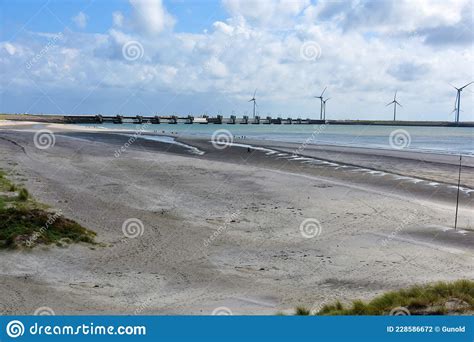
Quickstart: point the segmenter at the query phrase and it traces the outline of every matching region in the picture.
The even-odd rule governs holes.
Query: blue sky
[[[111,12],[120,11],[125,15],[129,15],[132,10],[129,0],[89,0],[85,1],[81,0],[24,0],[12,1],[2,0],[2,29],[0,39],[9,40],[23,29],[38,32],[53,32],[63,30],[65,25],[74,26],[73,17],[82,10],[89,18],[88,24],[82,31],[92,33],[105,32],[112,26],[112,19]],[[214,21],[226,18],[226,12],[218,1],[198,1],[170,0],[163,3],[169,11],[178,18],[175,28],[176,32],[201,32],[210,27]]]
[[[455,93],[449,84],[462,85],[474,79],[472,0],[375,1],[371,0],[326,1],[294,0],[227,0],[217,1],[147,0],[85,1],[1,0],[0,68],[4,81],[0,86],[0,112],[75,114],[153,114],[158,113],[229,114],[233,111],[240,115],[251,112],[248,100],[256,88],[259,115],[319,117],[319,103],[312,97],[328,86],[328,117],[341,119],[356,118],[391,119],[391,109],[384,106],[398,89],[398,99],[403,105],[399,112],[399,119],[417,119],[452,120]],[[472,88],[463,92],[461,119],[473,120],[474,97]]]

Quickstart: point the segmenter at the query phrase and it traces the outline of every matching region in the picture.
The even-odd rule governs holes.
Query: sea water
[[[140,125],[134,124],[117,124],[107,123],[102,125],[91,124],[82,124],[80,125],[99,127],[169,134],[173,133],[182,136],[211,137],[218,130],[228,130],[235,137],[244,137],[251,139],[285,142],[290,142],[321,145],[330,145],[377,148],[386,148],[390,149],[394,147],[394,139],[403,139],[399,142],[401,148],[408,150],[448,154],[455,154],[474,155],[474,128],[468,127],[434,127],[398,126],[352,125],[333,125],[329,124],[317,125],[283,125],[221,124],[144,124]]]

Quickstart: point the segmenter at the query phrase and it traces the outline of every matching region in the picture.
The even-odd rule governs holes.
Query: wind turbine
[[[330,100],[330,98],[325,99],[327,100],[322,100],[323,104],[323,120],[326,120],[326,102]]]
[[[255,99],[257,89],[255,89],[252,99],[251,99],[247,102],[253,102],[253,118],[255,118],[256,112],[256,97]]]
[[[456,95],[455,105],[456,115],[455,122],[458,123],[459,121],[460,115],[459,117],[460,111],[460,99],[462,90],[471,84],[474,83],[474,81],[473,81],[459,88],[456,87],[452,85],[457,91],[457,97]]]
[[[392,104],[394,105],[394,114],[393,121],[396,121],[396,108],[398,104],[401,108],[402,106],[396,99],[397,91],[395,91],[395,93],[393,101],[387,104],[386,106],[388,106]]]
[[[327,88],[326,86],[320,96],[314,96],[314,98],[319,98],[321,103],[320,114],[320,120],[324,119],[323,118],[323,95],[325,91]]]

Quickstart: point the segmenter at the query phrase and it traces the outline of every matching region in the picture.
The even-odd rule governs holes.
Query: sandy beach
[[[458,161],[456,156],[332,146],[301,146],[297,144],[234,139],[234,145],[216,147],[207,139],[178,137],[179,145],[157,140],[145,133],[130,144],[130,133],[57,124],[20,123],[0,122],[0,166],[14,182],[24,184],[35,198],[97,233],[98,246],[80,244],[67,247],[37,247],[32,250],[0,251],[0,311],[4,314],[32,314],[37,307],[49,307],[57,314],[211,314],[215,308],[226,307],[234,314],[252,315],[290,312],[299,305],[317,309],[336,300],[369,299],[386,291],[442,280],[474,279],[474,216],[472,212],[474,193],[474,160],[466,157],[462,173],[458,230],[453,229],[455,208]],[[54,132],[54,145],[43,150],[34,145],[34,133],[45,128]],[[143,223],[142,234],[132,238],[125,236],[121,226],[131,218]]]

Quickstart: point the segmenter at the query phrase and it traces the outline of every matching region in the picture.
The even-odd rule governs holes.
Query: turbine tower
[[[320,96],[314,96],[314,98],[316,98],[320,99],[321,106],[320,109],[320,120],[324,119],[323,118],[323,95],[325,91],[327,88],[326,86]]]
[[[253,102],[253,118],[255,118],[256,114],[256,97],[255,99],[257,89],[255,89],[252,99],[251,99],[247,102]]]
[[[326,120],[326,102],[330,100],[330,98],[325,99],[327,100],[323,100],[323,120]]]
[[[392,104],[394,105],[394,112],[393,121],[396,121],[396,108],[398,104],[401,108],[402,106],[396,99],[397,91],[395,91],[395,93],[393,101],[387,104],[386,106],[388,106]]]
[[[474,81],[473,81],[459,88],[453,86],[457,91],[457,93],[455,103],[455,107],[456,113],[455,122],[458,123],[459,123],[460,115],[460,99],[462,90],[471,84],[474,83]]]

